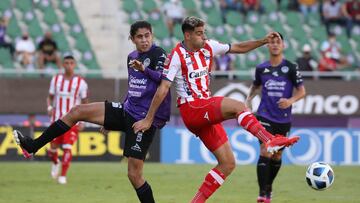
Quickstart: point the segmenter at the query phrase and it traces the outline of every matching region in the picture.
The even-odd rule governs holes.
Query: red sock
[[[58,162],[58,154],[57,149],[49,149],[47,152],[48,157],[49,157],[54,164],[57,164]]]
[[[62,167],[61,176],[66,176],[67,171],[70,165],[70,163],[72,159],[72,154],[71,149],[65,149],[63,150],[64,154],[63,152]]]
[[[206,201],[223,183],[225,179],[225,175],[215,168],[213,168],[207,175],[205,178],[204,182],[203,182],[198,191],[192,200],[191,203],[202,203]]]
[[[252,113],[247,111],[243,111],[238,114],[238,121],[239,125],[243,127],[243,128],[251,133],[264,143],[265,143],[271,139],[272,139],[273,135],[267,131],[266,130],[259,122],[256,118]]]

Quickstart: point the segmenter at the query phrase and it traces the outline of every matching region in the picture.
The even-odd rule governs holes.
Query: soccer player
[[[51,118],[52,123],[59,119],[68,112],[73,106],[81,104],[88,103],[88,85],[82,77],[74,74],[74,70],[76,66],[76,61],[73,56],[65,56],[63,59],[64,74],[58,74],[53,77],[50,84],[49,93],[47,100],[47,110]],[[72,151],[71,153],[72,146],[76,141],[78,137],[78,132],[82,127],[80,123],[75,125],[67,132],[51,141],[50,148],[48,151],[48,155],[52,162],[51,175],[55,180],[57,177],[58,183],[63,184],[67,183],[66,175],[72,159]],[[58,176],[60,165],[57,150],[61,144],[63,151],[61,166],[61,175]]]
[[[153,44],[153,36],[151,24],[145,21],[138,21],[131,25],[130,32],[130,38],[135,45],[137,49],[128,55],[128,89],[126,98],[124,103],[110,102],[106,101],[102,102],[83,104],[76,106],[60,119],[55,122],[38,138],[34,140],[28,137],[23,136],[19,131],[14,131],[14,139],[22,148],[25,156],[31,156],[47,143],[66,132],[79,121],[84,121],[102,125],[107,130],[116,130],[126,132],[124,156],[128,157],[128,177],[136,192],[141,203],[155,203],[151,187],[143,177],[143,168],[145,157],[155,134],[156,129],[163,127],[170,117],[170,94],[166,94],[165,99],[157,112],[149,130],[145,132],[134,133],[132,126],[135,122],[144,118],[157,88],[161,81],[164,62],[166,58],[166,54],[163,49]]]
[[[205,202],[223,183],[226,177],[229,176],[235,167],[235,159],[229,142],[221,122],[228,119],[237,119],[240,125],[266,144],[267,151],[272,153],[282,148],[294,144],[300,137],[296,137],[289,139],[285,137],[275,137],[264,129],[257,120],[246,108],[244,103],[227,97],[212,97],[209,90],[210,74],[210,69],[214,56],[226,53],[245,53],[263,45],[267,43],[273,38],[279,37],[277,33],[269,33],[265,38],[258,40],[232,44],[223,44],[216,41],[206,39],[205,30],[205,22],[197,17],[188,17],[183,21],[182,28],[184,38],[184,42],[178,43],[165,63],[163,75],[163,79],[154,97],[145,119],[135,123],[134,127],[135,132],[143,132],[149,129],[159,106],[167,94],[173,81],[178,95],[177,103],[183,120],[187,128],[198,137],[214,155],[218,161],[218,165],[207,174],[204,181],[191,202]]]
[[[261,64],[256,67],[255,77],[246,101],[247,106],[251,109],[251,101],[256,95],[257,91],[261,89],[261,102],[257,112],[257,118],[260,122],[269,132],[283,136],[287,136],[290,130],[291,124],[291,108],[292,104],[305,96],[305,90],[302,77],[295,64],[285,59],[283,53],[284,44],[283,40],[283,36],[279,33],[280,38],[272,38],[268,44],[270,59]],[[256,202],[263,202],[270,203],[271,200],[272,184],[281,166],[281,161],[282,151],[280,150],[276,153],[272,154],[267,152],[265,144],[260,140],[260,156],[257,165],[257,177],[260,191]]]

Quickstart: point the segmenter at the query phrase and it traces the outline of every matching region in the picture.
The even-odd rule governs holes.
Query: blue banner
[[[316,161],[323,161],[333,165],[360,165],[360,128],[346,129],[348,128],[293,128],[290,134],[302,137],[299,142],[290,148],[284,149],[283,160],[283,164],[293,164],[306,165]],[[196,137],[184,127],[177,127],[169,125],[162,129],[161,134],[161,153],[160,157],[162,163],[177,163],[181,164],[204,163],[216,164],[217,162],[213,155],[207,149],[197,137]],[[225,128],[235,156],[237,164],[256,164],[259,154],[259,143],[257,138],[241,128]]]

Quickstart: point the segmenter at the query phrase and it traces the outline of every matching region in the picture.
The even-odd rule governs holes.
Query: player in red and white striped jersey
[[[74,69],[76,66],[76,61],[73,56],[65,56],[63,60],[64,73],[53,76],[50,84],[49,93],[47,100],[48,108],[47,108],[49,116],[51,116],[51,121],[54,122],[59,119],[68,112],[72,107],[83,103],[87,103],[88,90],[88,86],[85,80],[81,77],[74,74]],[[51,143],[51,147],[48,151],[48,155],[53,162],[52,166],[51,175],[54,179],[57,178],[60,184],[66,184],[66,174],[71,162],[72,156],[71,150],[72,146],[76,141],[78,137],[78,132],[82,127],[82,123],[74,126],[67,132],[61,136],[54,139]],[[59,177],[60,163],[57,150],[60,145],[62,146],[63,154],[61,165],[61,173]]]
[[[135,123],[133,126],[135,132],[142,131],[149,129],[159,106],[168,92],[172,82],[175,81],[175,86],[178,96],[178,106],[184,122],[187,128],[197,136],[214,155],[218,161],[218,165],[209,172],[192,201],[193,202],[205,202],[221,185],[227,176],[229,176],[235,167],[235,159],[231,147],[224,129],[220,122],[229,119],[237,119],[240,126],[241,126],[266,144],[268,151],[272,153],[295,143],[300,137],[288,138],[274,136],[265,130],[251,112],[247,111],[245,104],[239,101],[225,97],[212,97],[210,91],[209,87],[211,67],[214,55],[228,53],[245,53],[257,48],[268,43],[273,38],[280,37],[277,32],[272,32],[267,35],[263,39],[231,44],[224,44],[211,40],[206,40],[205,29],[205,23],[201,19],[194,17],[187,17],[182,24],[182,29],[184,36],[184,41],[177,44],[165,64],[162,82],[155,95],[146,117],[142,120]]]

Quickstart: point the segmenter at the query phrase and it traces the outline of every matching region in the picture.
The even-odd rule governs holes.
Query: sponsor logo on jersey
[[[198,78],[204,76],[208,74],[208,71],[206,70],[201,70],[203,71],[191,72],[189,73],[189,77],[192,78]]]

